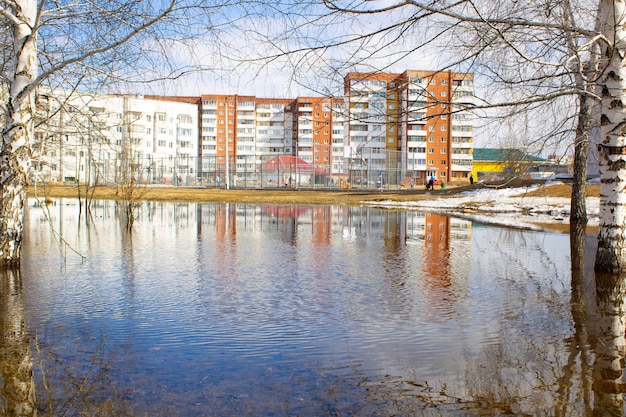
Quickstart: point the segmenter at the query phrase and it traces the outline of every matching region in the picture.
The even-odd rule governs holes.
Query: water
[[[569,239],[563,234],[490,227],[436,214],[336,206],[296,206],[145,203],[131,237],[125,233],[116,216],[114,202],[96,201],[91,222],[79,221],[77,201],[59,200],[47,211],[30,201],[20,291],[5,289],[2,295],[21,306],[30,348],[40,415],[229,416],[556,415],[585,415],[591,410],[623,415],[621,397],[602,391],[594,380],[610,385],[602,371],[616,365],[596,359],[597,345],[609,346],[615,338],[601,331],[601,323],[614,330],[624,319],[608,307],[617,302],[597,299],[592,280],[582,283],[583,296],[572,302]],[[54,230],[67,240],[60,244]],[[622,350],[609,348],[609,357]]]

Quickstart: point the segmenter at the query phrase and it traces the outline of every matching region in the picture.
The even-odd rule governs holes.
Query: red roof
[[[301,173],[311,173],[313,168],[312,164],[311,164],[299,157],[287,155],[279,155],[260,165],[260,170],[267,172],[272,172],[277,170],[282,171],[289,171]],[[316,169],[316,173],[323,173],[324,170]]]

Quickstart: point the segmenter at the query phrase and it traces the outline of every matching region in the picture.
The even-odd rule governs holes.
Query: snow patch
[[[540,187],[537,185],[523,188],[481,189],[463,192],[456,197],[438,197],[417,201],[402,202],[389,200],[372,202],[365,201],[361,204],[373,207],[388,208],[403,208],[408,210],[431,211],[444,213],[484,223],[521,227],[538,228],[537,223],[569,223],[570,209],[570,199],[559,197],[526,197],[523,195]],[[587,197],[587,203],[588,225],[595,225],[599,224],[599,197]]]

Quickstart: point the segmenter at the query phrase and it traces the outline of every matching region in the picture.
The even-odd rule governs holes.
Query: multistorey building
[[[139,181],[180,184],[203,183],[238,186],[263,186],[263,178],[271,178],[284,184],[293,176],[299,186],[304,176],[311,185],[374,186],[407,186],[421,184],[432,176],[446,183],[466,182],[471,172],[473,145],[473,75],[467,73],[420,71],[409,70],[402,73],[350,73],[344,78],[344,97],[298,97],[293,99],[261,98],[253,96],[208,94],[197,97],[110,95],[56,92],[39,96],[46,98],[42,117],[48,119],[37,132],[40,145],[36,176],[43,180],[115,183],[123,172],[130,173]],[[297,159],[295,166],[302,173],[267,172],[275,161],[279,167],[286,155]]]
[[[344,114],[343,99],[331,97],[298,97],[296,101],[297,105],[297,130],[295,155],[314,166],[316,172],[321,172],[329,182],[344,176],[344,136],[343,132]]]
[[[210,181],[225,181],[229,184],[234,184],[238,181],[249,181],[256,173],[257,167],[267,160],[280,155],[290,155],[294,154],[295,138],[295,102],[291,99],[258,98],[253,96],[223,95],[203,95],[201,99],[201,146],[199,150],[202,177]]]
[[[344,92],[349,113],[346,131],[346,143],[349,155],[350,170],[363,178],[381,177],[395,183],[405,183],[426,182],[431,176],[445,182],[466,181],[471,172],[473,141],[473,117],[472,108],[474,104],[473,75],[468,73],[418,71],[410,70],[400,74],[380,73],[349,73],[344,80]]]
[[[195,164],[198,145],[198,108],[193,99],[178,98],[174,100],[136,95],[102,95],[60,91],[40,91],[38,97],[38,117],[46,121],[36,128],[33,180],[48,181],[77,181],[88,184],[116,184],[128,178],[145,182],[180,182],[183,178],[187,181],[196,175],[197,168]]]

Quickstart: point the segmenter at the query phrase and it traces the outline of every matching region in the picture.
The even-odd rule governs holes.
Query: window
[[[441,131],[446,131],[447,130],[447,126],[443,125],[441,127]]]
[[[434,126],[429,126],[428,129],[429,132],[434,132]]]
[[[443,91],[442,90],[441,95],[442,97],[446,97],[447,96],[447,92]]]

